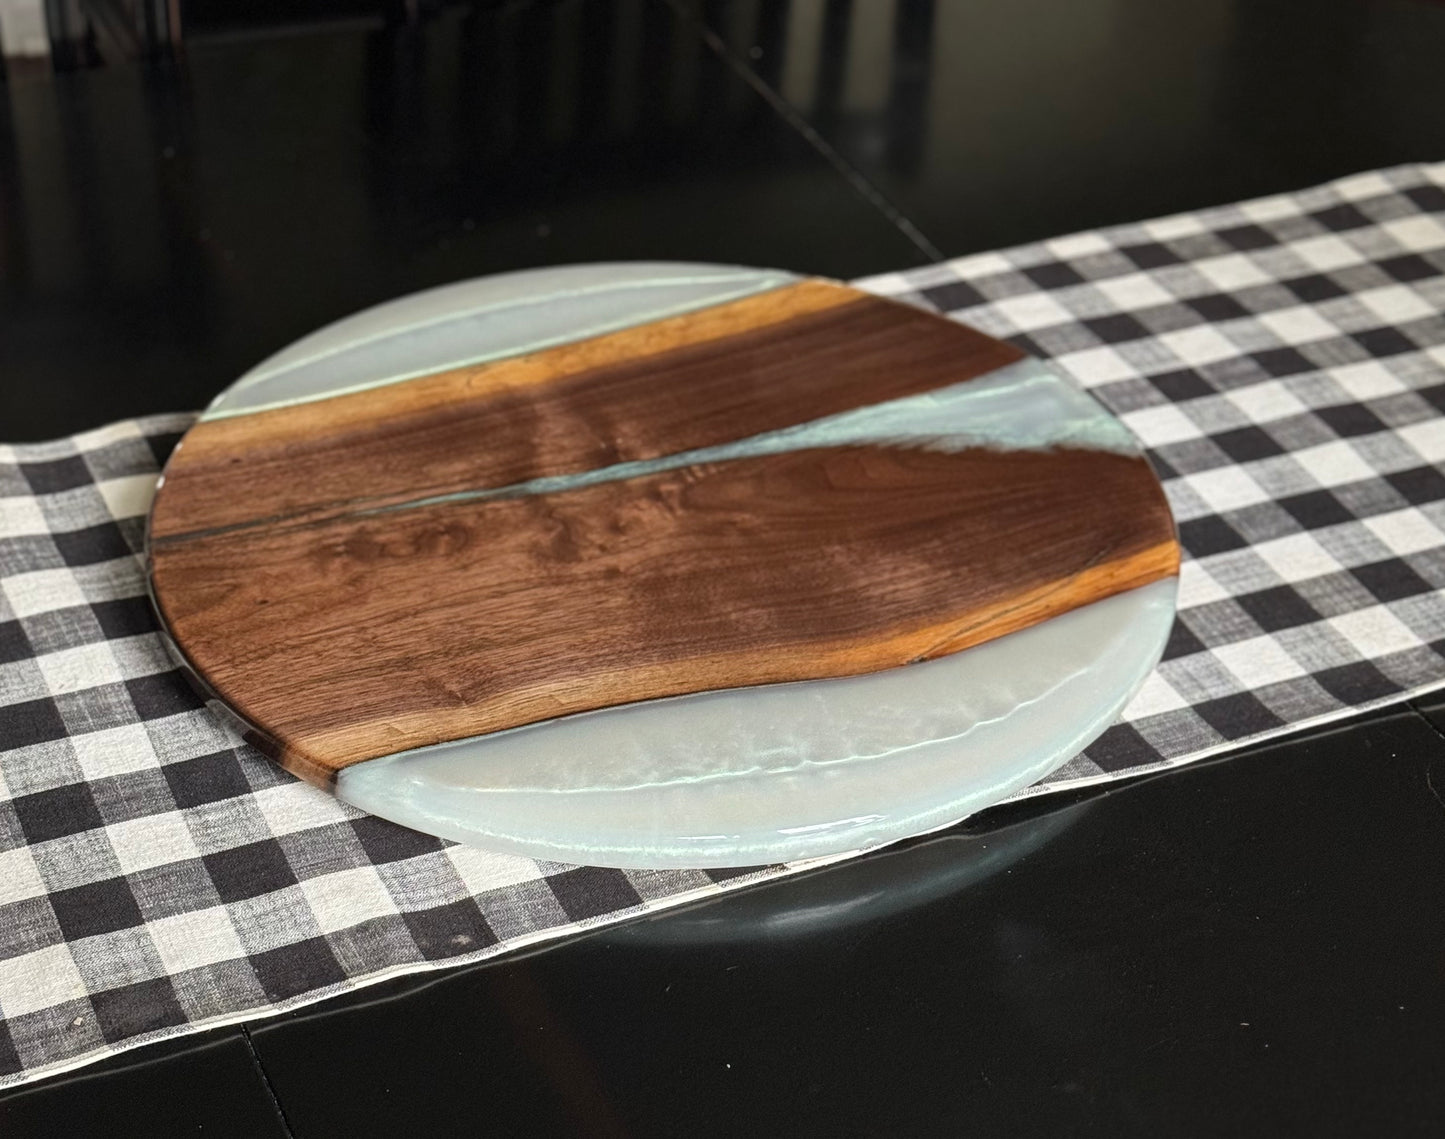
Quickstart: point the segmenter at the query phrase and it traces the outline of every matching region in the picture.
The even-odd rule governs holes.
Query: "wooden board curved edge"
[[[260,751],[290,773],[316,786],[328,789],[334,785],[339,769],[319,763],[312,757],[294,748],[289,748],[272,734],[234,710],[199,671],[169,633],[153,589],[148,587],[148,598],[160,626],[158,631],[164,648],[178,671],[211,713],[236,735]]]
[[[245,740],[295,776],[322,788],[332,788],[341,769],[381,756],[481,735],[473,708],[448,716],[429,711],[358,724],[313,738],[286,741],[235,711],[199,672],[167,632],[162,630],[164,645],[187,681],[220,719]],[[907,663],[953,653],[1023,629],[1078,606],[1060,602],[1080,598],[1097,601],[1177,575],[1181,549],[1173,539],[1128,558],[1084,570],[1076,581],[1048,584],[1023,593],[1002,605],[993,619],[970,619],[964,630],[949,631],[933,645],[924,645]],[[816,665],[820,658],[843,657],[833,676],[856,675],[878,669],[859,667],[852,645],[808,648],[809,664]],[[393,738],[392,750],[374,754],[378,736]],[[727,671],[730,662],[722,661],[720,666]]]
[[[527,723],[628,703],[727,688],[855,676],[907,665],[962,651],[1037,624],[1081,607],[1177,574],[1178,546],[1170,542],[1081,572],[1073,578],[1040,586],[1001,600],[993,611],[965,615],[962,630],[939,624],[898,633],[882,646],[860,646],[857,642],[818,643],[772,651],[766,669],[756,669],[757,660],[743,654],[725,655],[689,662],[691,677],[685,688],[679,681],[678,670],[671,664],[629,669],[621,682],[629,699],[594,702],[548,688],[515,694],[513,705],[547,708],[549,713],[521,721]],[[389,739],[389,754],[494,732],[474,707],[447,712],[430,711],[389,717],[295,739],[279,747],[280,760],[297,774],[324,771],[329,782],[340,769],[377,757],[378,740]]]
[[[1144,460],[1095,452],[912,452],[880,448],[798,453],[574,491],[555,498],[439,506],[379,520],[338,520],[291,536],[236,534],[156,550],[157,575],[196,586],[174,590],[165,617],[221,699],[270,736],[269,750],[298,775],[323,783],[339,768],[368,758],[609,705],[698,691],[868,672],[962,649],[1178,571],[1178,549],[1163,492]],[[475,580],[476,536],[493,536],[485,551],[495,589]],[[779,504],[786,525],[768,525],[767,503]],[[673,552],[662,573],[655,572],[659,550]],[[688,597],[705,597],[707,612],[690,607]],[[602,632],[580,636],[590,618]],[[406,637],[377,633],[407,627]]]

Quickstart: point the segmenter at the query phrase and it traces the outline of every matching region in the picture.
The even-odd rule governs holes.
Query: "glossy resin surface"
[[[341,771],[337,791],[347,802],[421,830],[486,847],[541,857],[606,865],[679,867],[758,864],[867,847],[947,825],[1016,792],[1071,758],[1111,722],[1154,664],[1172,623],[1176,590],[1172,578],[1111,597],[961,653],[863,676],[710,692],[617,707],[358,764]]]
[[[506,275],[406,298],[325,329],[267,361],[219,397],[172,458],[152,516],[149,553],[156,606],[192,673],[286,766],[366,810],[445,837],[544,858],[629,866],[717,866],[806,857],[865,847],[943,825],[1013,793],[1073,756],[1109,723],[1158,659],[1172,622],[1178,551],[1162,490],[1125,429],[1072,384],[1012,347],[917,309],[790,273],[695,265],[598,265]]]

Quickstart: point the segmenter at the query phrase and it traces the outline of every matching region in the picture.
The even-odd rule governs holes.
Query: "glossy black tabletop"
[[[1412,1],[860,0],[570,0],[425,7],[419,22],[386,24],[363,4],[306,4],[312,24],[275,24],[284,11],[213,2],[191,4],[185,49],[173,58],[41,76],[12,69],[0,112],[0,440],[49,438],[130,415],[196,407],[261,358],[330,319],[414,289],[502,269],[607,258],[678,258],[776,265],[844,277],[1309,184],[1364,168],[1445,157],[1445,5]],[[156,1046],[0,1095],[0,1135],[1054,1135],[1421,1134],[1445,1130],[1445,710],[1443,698],[1165,775],[994,810],[947,832],[833,868],[461,971],[385,982],[331,1003]]]

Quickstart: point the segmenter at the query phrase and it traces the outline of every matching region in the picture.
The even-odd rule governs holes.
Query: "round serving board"
[[[820,279],[708,265],[619,264],[532,271],[467,282],[386,304],[317,332],[259,366],[221,395],[174,451],[154,501],[148,545],[152,597],[176,652],[197,682],[286,768],[381,816],[446,837],[537,857],[623,866],[739,866],[851,850],[935,828],[1006,796],[1066,761],[1104,729],[1158,660],[1172,621],[1179,548],[1162,488],[1126,430],[1088,396],[1014,347],[919,309]]]

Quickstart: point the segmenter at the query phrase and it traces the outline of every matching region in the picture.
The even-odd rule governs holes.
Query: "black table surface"
[[[42,77],[12,73],[0,104],[0,440],[45,439],[146,412],[195,408],[261,358],[329,320],[412,290],[504,269],[602,259],[685,259],[775,265],[847,278],[1107,224],[1300,187],[1362,169],[1445,157],[1445,5],[1357,0],[792,0],[574,0],[441,7],[411,27],[359,20],[192,35],[178,59]],[[466,969],[387,982],[305,1010],[154,1046],[0,1095],[0,1134],[355,1135],[1441,1134],[1445,1107],[1445,697],[1151,778],[991,810],[956,828],[840,866]],[[233,7],[196,1],[194,30]]]

